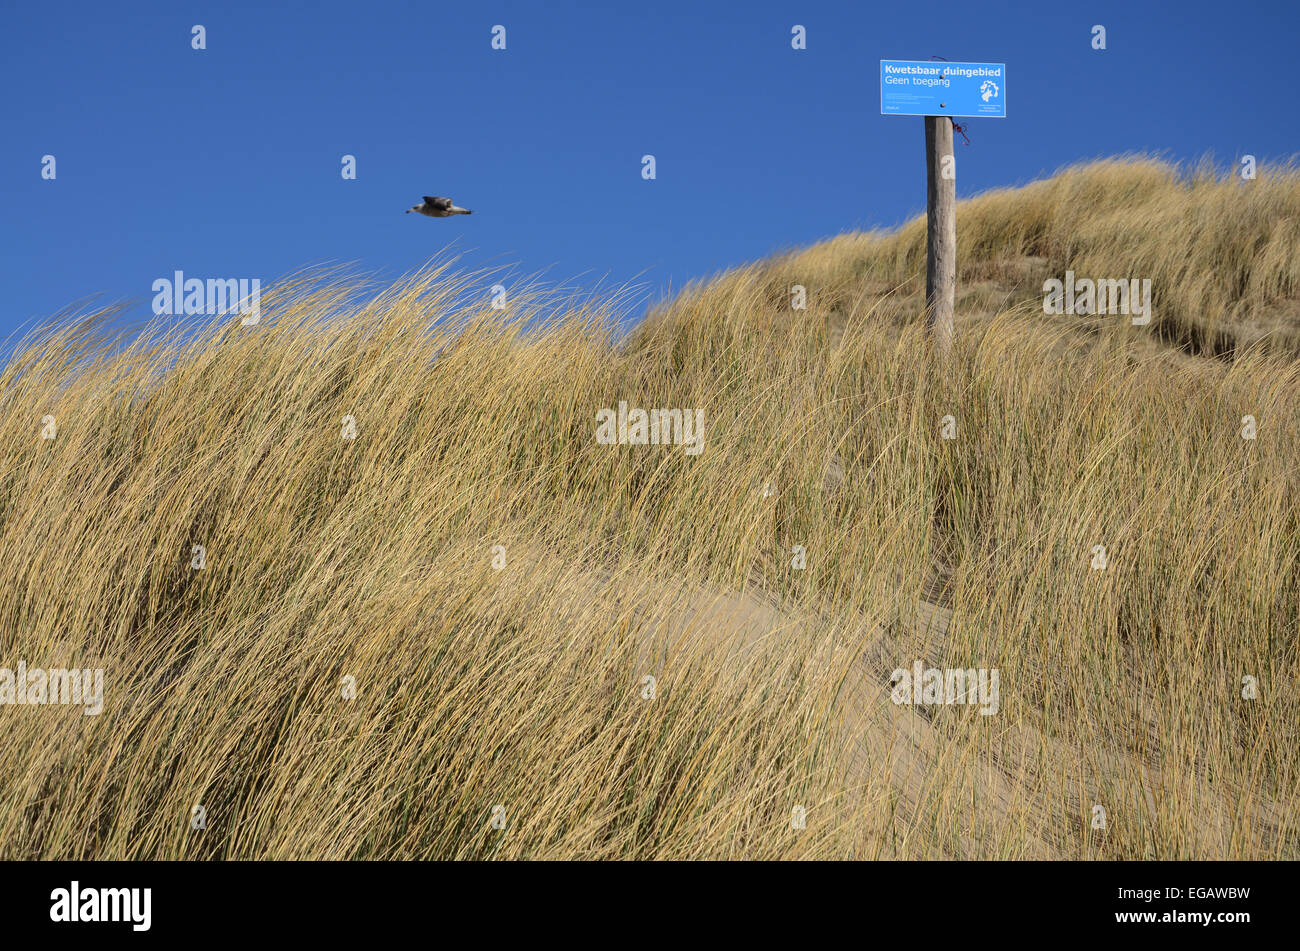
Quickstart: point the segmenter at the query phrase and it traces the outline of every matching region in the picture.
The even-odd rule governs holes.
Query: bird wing
[[[424,202],[432,207],[442,210],[448,210],[454,205],[450,198],[445,197],[423,196]]]

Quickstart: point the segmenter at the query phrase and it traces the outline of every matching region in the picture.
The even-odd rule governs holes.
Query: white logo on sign
[[[991,98],[996,98],[999,94],[998,86],[992,80],[986,80],[981,87],[981,97],[984,102],[988,102]]]

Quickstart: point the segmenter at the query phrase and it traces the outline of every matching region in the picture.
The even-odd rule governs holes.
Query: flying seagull
[[[472,214],[471,210],[462,208],[454,205],[452,199],[444,197],[423,196],[423,202],[407,210],[407,213],[415,212],[430,217],[446,217],[458,214]]]

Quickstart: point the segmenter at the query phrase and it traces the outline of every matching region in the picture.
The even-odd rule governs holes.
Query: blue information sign
[[[1004,118],[1006,114],[1005,64],[881,60],[881,115],[939,115]]]

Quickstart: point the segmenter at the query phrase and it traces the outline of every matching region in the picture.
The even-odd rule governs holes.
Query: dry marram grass
[[[5,858],[1297,858],[1300,438],[1293,421],[1300,402],[1300,179],[1289,169],[1245,185],[1132,159],[1093,165],[960,205],[958,335],[951,366],[935,369],[919,331],[923,221],[890,235],[849,235],[690,287],[617,342],[611,307],[518,294],[504,313],[467,294],[475,281],[439,266],[370,295],[338,273],[292,280],[266,295],[261,325],[154,329],[123,349],[102,337],[103,313],[28,339],[0,374],[0,665],[103,667],[107,683],[101,716],[66,707],[4,707],[8,754],[0,780],[0,850]],[[1064,272],[1154,279],[1156,320],[1042,316],[1040,282]],[[618,403],[704,410],[705,450],[597,444],[595,412]],[[1000,710],[892,704],[890,670],[925,664],[1000,670]],[[808,287],[808,310],[790,310],[791,284]],[[1241,699],[1242,676],[1259,678],[1259,700]],[[1089,564],[1095,544],[1110,552],[1105,571]],[[1244,415],[1258,419],[1258,439],[1240,437]],[[38,437],[46,414],[58,420],[56,439]],[[954,416],[957,439],[939,438],[943,416]],[[191,569],[192,545],[205,546],[206,568]],[[1106,830],[1091,828],[1093,805],[1106,808]],[[791,568],[793,546],[807,549],[807,569]],[[356,439],[340,438],[343,416],[356,418]]]

